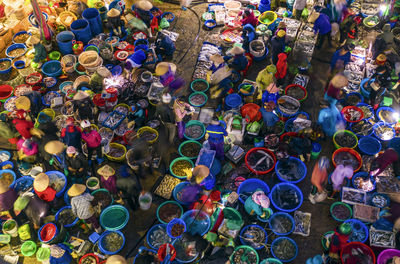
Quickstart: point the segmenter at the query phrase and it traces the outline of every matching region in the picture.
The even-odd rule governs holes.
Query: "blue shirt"
[[[275,114],[273,112],[269,112],[264,109],[263,107],[259,110],[262,116],[264,124],[268,127],[270,127],[274,125],[275,123],[279,121],[279,117]]]
[[[206,133],[208,133],[209,137],[208,140],[214,142],[223,142],[224,140],[224,136],[227,136],[227,133],[225,129],[220,125],[213,125],[211,124],[207,126]]]
[[[314,27],[313,28],[315,33],[319,33],[320,35],[324,35],[330,32],[331,30],[331,26],[329,17],[326,14],[320,13],[319,17],[317,19],[314,23]]]
[[[233,68],[238,71],[242,71],[243,70],[247,67],[248,61],[248,60],[244,54],[240,55],[236,55],[233,60],[232,64],[232,68]]]
[[[349,63],[351,58],[351,54],[350,52],[346,52],[344,55],[340,55],[341,48],[333,54],[331,61],[331,69],[335,69],[337,67],[335,67],[338,61],[343,61],[343,66],[345,66]]]

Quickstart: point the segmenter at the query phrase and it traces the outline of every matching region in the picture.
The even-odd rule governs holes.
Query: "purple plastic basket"
[[[377,264],[386,264],[388,260],[396,256],[400,257],[400,250],[394,249],[385,249],[387,250],[383,250],[379,255],[377,259]]]

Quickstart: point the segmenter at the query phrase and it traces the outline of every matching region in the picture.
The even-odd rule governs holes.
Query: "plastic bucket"
[[[35,242],[31,241],[25,241],[21,246],[21,252],[23,256],[28,257],[33,256],[36,252],[37,247]]]
[[[340,130],[336,132],[335,133],[333,136],[333,140],[334,144],[337,149],[344,147],[350,148],[353,149],[356,147],[357,147],[358,141],[358,139],[356,135],[352,132],[348,130]],[[340,146],[341,142],[339,142],[336,138],[340,133],[344,133],[349,135],[353,137],[355,141],[355,144],[352,146]]]
[[[242,182],[239,186],[237,192],[239,196],[239,199],[244,205],[247,198],[246,193],[252,193],[259,189],[263,190],[265,194],[269,194],[270,190],[269,186],[263,181],[259,179],[255,178],[251,178]]]
[[[119,205],[111,205],[102,211],[100,217],[100,223],[103,228],[107,230],[114,231],[119,230],[125,227],[129,220],[129,213],[127,209],[123,206]]]
[[[253,224],[252,225],[248,225],[242,228],[242,229],[239,236],[241,244],[250,246],[257,250],[264,248],[264,246],[267,242],[267,238],[268,238],[267,234],[263,227]],[[252,236],[250,235],[249,237],[245,236],[245,233],[248,228],[257,228],[264,232],[265,239],[262,243],[256,243],[261,245],[258,247],[254,247],[252,242],[251,241]]]
[[[353,95],[357,96],[358,98],[359,96],[360,102],[357,103],[358,106],[359,103],[363,103],[364,101],[364,97],[362,96],[363,95],[357,92],[350,92],[352,93],[348,93],[345,98],[346,103],[348,99],[348,98]]]
[[[364,78],[361,82],[360,85],[361,94],[365,97],[363,98],[369,98],[370,93],[371,92],[367,90],[364,86],[369,84],[368,83],[370,80],[372,84],[373,81],[375,81],[375,79]]]
[[[148,246],[153,249],[158,250],[160,246],[155,245],[153,240],[152,239],[153,233],[156,231],[161,232],[165,232],[166,234],[166,229],[167,225],[165,224],[157,224],[150,228],[151,229],[147,232],[146,239]],[[167,238],[165,239],[169,238],[169,242],[168,240],[167,243],[172,243],[172,238],[171,240],[169,236],[164,237]]]
[[[281,160],[276,163],[275,170],[277,176],[281,181],[286,182],[294,183],[298,183],[304,179],[306,177],[307,173],[307,168],[305,164],[299,159],[294,157],[289,157],[284,163],[289,162],[293,164],[297,167],[298,176],[296,178],[292,179],[288,179],[284,174],[281,169],[284,164]]]
[[[192,235],[198,234],[198,235],[202,236],[206,234],[209,231],[211,223],[210,217],[203,211],[201,211],[194,209],[196,210],[190,210],[184,213],[181,219],[185,222],[187,228],[187,232],[188,232]]]
[[[69,31],[63,31],[58,34],[57,33],[56,39],[59,49],[59,50],[63,55],[72,54],[73,54],[72,46],[72,42],[75,38],[75,36],[73,32]]]
[[[350,236],[349,239],[350,242],[358,242],[365,243],[367,240],[369,236],[369,232],[368,228],[364,223],[359,220],[355,219],[349,219],[343,222],[351,224],[353,232]],[[364,237],[360,237],[360,235],[356,236],[355,237],[355,233],[359,233],[362,232],[364,233]]]
[[[238,86],[239,94],[239,95],[243,96],[245,102],[248,103],[252,103],[253,101],[253,95],[255,91],[255,87],[252,84],[248,83],[243,83]],[[249,92],[241,91],[242,88],[245,88],[243,87],[248,85],[252,86]]]
[[[371,205],[379,208],[383,208],[388,207],[390,203],[390,199],[386,194],[375,192],[372,196],[371,201]],[[375,197],[379,197],[384,200],[386,200],[382,203],[379,203],[379,204],[375,201],[374,200]]]
[[[350,258],[346,258],[347,260],[351,260],[352,252],[357,252],[355,253],[359,256],[360,254],[364,255],[368,255],[372,257],[373,263],[374,264],[376,263],[376,259],[375,255],[373,251],[370,247],[363,243],[357,242],[353,242],[346,244],[343,248],[340,254],[340,258],[343,264],[349,264],[353,262],[344,261],[343,256],[345,255],[350,256]]]
[[[345,221],[352,218],[353,212],[351,208],[348,204],[341,202],[336,202],[332,204],[330,208],[330,213],[334,220],[341,222]],[[349,212],[350,212],[349,217],[348,217],[345,219],[341,219],[334,215],[333,210],[336,206],[340,206],[339,205],[346,207]]]
[[[243,103],[242,99],[240,95],[236,93],[234,93],[227,95],[225,98],[225,110],[229,110],[234,109],[239,110],[239,109],[243,104]]]
[[[321,144],[317,143],[312,143],[311,159],[317,159],[322,149],[322,148]]]
[[[198,155],[197,155],[193,157],[189,157],[184,155],[184,153],[182,153],[182,149],[186,144],[191,143],[198,145],[200,148],[200,149],[202,148],[202,144],[197,141],[193,140],[189,140],[182,142],[179,146],[178,151],[181,156],[184,157],[191,159],[197,159]]]
[[[38,237],[40,241],[46,244],[56,244],[60,243],[65,242],[65,241],[67,237],[67,232],[65,228],[63,226],[59,227],[59,225],[54,223],[48,223],[44,225],[38,230]]]
[[[177,212],[177,214],[175,218],[179,218],[181,217],[183,213],[183,209],[181,205],[177,202],[173,201],[167,201],[163,203],[158,207],[156,212],[157,218],[160,222],[164,224],[168,224],[169,222],[163,221],[168,219],[162,219],[162,216],[160,216],[160,210],[165,206],[176,206],[180,212]]]
[[[261,1],[258,7],[258,10],[261,12],[259,13],[263,13],[267,11],[271,10],[270,1],[268,0],[264,0],[262,1]]]
[[[281,212],[277,212],[272,215],[269,220],[269,226],[272,232],[277,235],[281,236],[285,236],[290,234],[294,231],[295,227],[295,222],[293,217],[287,213]],[[291,226],[289,230],[281,230],[276,227],[282,227],[282,223],[278,222],[279,220],[276,218],[285,218],[290,222]]]
[[[272,189],[269,195],[270,200],[274,207],[279,210],[285,212],[292,212],[298,209],[302,204],[303,200],[303,196],[302,192],[296,185],[289,183],[277,183]],[[295,198],[293,197],[297,197],[297,202],[291,205],[288,205],[284,206],[278,201],[281,200],[280,195],[281,195],[290,191],[294,200]]]
[[[16,175],[14,171],[9,169],[4,169],[6,170],[0,170],[0,177],[4,177],[2,175],[5,173],[11,174],[13,176],[13,180],[11,184],[9,185],[11,189],[12,187],[13,189],[16,179]]]
[[[92,39],[92,35],[90,27],[88,21],[84,19],[78,19],[73,22],[70,27],[75,36],[78,41],[82,41],[85,45]]]
[[[25,192],[31,188],[33,189],[30,191],[34,192],[33,188],[32,188],[33,184],[34,178],[33,178],[29,176],[23,176],[19,178],[15,181],[15,182],[13,187],[16,192]]]
[[[140,209],[145,211],[146,210],[150,209],[152,202],[152,196],[149,192],[145,192],[147,193],[141,194],[139,196],[139,201]]]
[[[85,19],[89,22],[90,29],[93,36],[97,36],[99,34],[103,32],[102,23],[99,11],[95,8],[88,8],[83,11],[82,16]]]
[[[18,235],[18,225],[16,221],[12,219],[5,221],[2,226],[2,229],[3,233],[10,235],[12,237],[17,237]]]
[[[396,249],[385,249],[379,254],[377,260],[377,264],[387,264],[389,260],[397,256],[398,257],[400,257],[400,250]]]
[[[293,239],[286,237],[278,237],[272,242],[271,247],[271,254],[276,258],[283,262],[290,262],[294,260],[297,256],[298,252],[298,247],[296,243]],[[287,240],[293,245],[294,245],[295,250],[294,254],[295,255],[288,259],[283,259],[279,258],[276,254],[277,254],[274,249],[277,244],[281,242],[281,240]]]
[[[125,238],[122,232],[118,231],[105,231],[100,237],[98,241],[98,245],[100,250],[103,254],[110,255],[116,254],[120,251],[121,251],[125,244]],[[105,242],[105,238],[112,233],[115,233],[119,235],[122,239],[122,244],[120,248],[114,251],[109,251],[106,247]]]
[[[365,136],[369,136],[369,135],[373,134],[373,125],[368,121],[364,119],[365,120],[362,120],[358,123],[350,123],[349,126],[350,131],[355,134],[358,138],[361,138]],[[364,128],[363,130],[359,131],[353,131],[355,130],[354,127],[360,124],[362,129],[365,124],[371,124],[370,128],[369,130]]]
[[[60,213],[65,210],[67,209],[71,209],[71,206],[65,206],[63,207],[56,213],[55,218],[56,222],[59,222]],[[64,225],[64,227],[70,227],[74,226],[78,221],[79,219],[77,216],[72,223]]]

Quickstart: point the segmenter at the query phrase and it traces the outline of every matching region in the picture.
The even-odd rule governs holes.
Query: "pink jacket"
[[[94,148],[98,147],[101,143],[101,137],[99,133],[95,130],[93,130],[89,132],[82,132],[82,139],[86,142],[88,147],[90,148]]]
[[[183,118],[190,112],[186,110],[189,109],[192,111],[194,110],[192,106],[189,104],[188,103],[176,100],[175,101],[173,107],[174,112],[175,114],[175,118],[176,122],[180,122],[184,119]]]

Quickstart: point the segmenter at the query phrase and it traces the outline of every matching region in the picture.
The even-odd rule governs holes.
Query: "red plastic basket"
[[[363,243],[359,242],[351,242],[347,244],[346,244],[342,250],[340,255],[341,261],[341,263],[345,264],[356,263],[354,262],[350,262],[346,261],[346,263],[343,259],[343,255],[351,255],[351,253],[352,249],[357,248],[363,248],[362,250],[364,254],[369,254],[373,259],[373,263],[375,264],[376,262],[376,257],[373,251],[370,247]]]
[[[260,110],[260,106],[256,104],[252,103],[248,103],[244,105],[243,105],[241,109],[241,113],[242,117],[250,116],[250,122],[259,121],[262,117],[262,116],[259,110]]]
[[[289,90],[290,89],[293,87],[299,87],[304,91],[304,95],[303,97],[299,99],[295,98],[296,99],[300,101],[300,102],[304,101],[307,97],[308,94],[306,89],[302,86],[298,84],[292,84],[288,85],[285,89],[284,93],[286,94],[284,95],[288,95],[287,93]]]
[[[42,80],[43,77],[42,76],[39,72],[35,72],[30,74],[25,78],[25,82],[30,85],[33,86],[39,84]],[[28,79],[32,76],[38,76],[39,78],[39,80],[35,82],[29,82]]]
[[[347,106],[343,108],[341,112],[343,117],[347,122],[354,123],[360,122],[364,117],[364,115],[363,111],[359,108],[355,106]],[[360,118],[357,120],[351,121],[347,116],[347,111],[351,109],[359,112],[360,112]]]
[[[170,249],[170,252],[172,252],[172,257],[171,255],[170,261],[173,261],[176,257],[176,251],[172,244],[168,244],[163,244],[159,249],[157,253],[158,254],[158,258],[161,262],[162,261],[165,259],[166,255],[166,249],[167,245],[169,245]]]
[[[97,264],[98,262],[99,264],[99,258],[97,257],[98,256],[92,253],[87,253],[89,254],[86,254],[80,258],[79,263],[80,264],[82,264],[83,260],[88,257],[90,256],[91,257],[95,258]]]
[[[333,153],[332,158],[332,162],[335,168],[337,165],[334,160],[334,159],[337,154],[341,152],[347,152],[355,156],[359,162],[359,167],[353,172],[356,172],[360,170],[362,166],[362,159],[359,153],[353,149],[347,148],[339,148]]]
[[[274,153],[268,149],[266,148],[258,147],[256,147],[251,149],[246,153],[245,158],[245,163],[248,169],[254,173],[255,173],[258,175],[264,175],[272,171],[274,168],[276,164],[276,158]],[[273,166],[269,169],[265,171],[257,171],[252,168],[251,167],[248,163],[248,158],[249,154],[259,150],[263,150],[262,151],[266,152],[273,158],[274,162]]]

